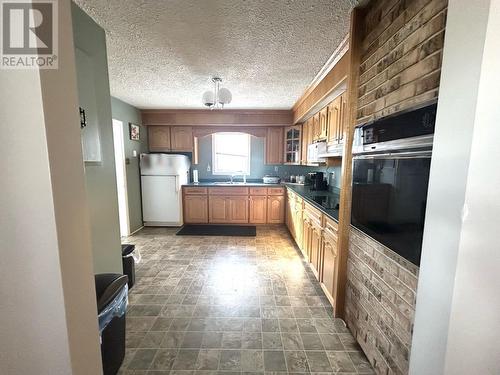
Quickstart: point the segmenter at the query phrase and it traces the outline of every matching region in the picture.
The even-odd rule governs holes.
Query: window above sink
[[[250,175],[250,135],[248,134],[232,132],[222,132],[213,134],[212,141],[212,155],[213,175]]]

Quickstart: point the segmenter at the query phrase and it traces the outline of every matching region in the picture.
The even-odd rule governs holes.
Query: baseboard
[[[145,227],[143,226],[140,227],[128,235],[130,236],[138,232]]]

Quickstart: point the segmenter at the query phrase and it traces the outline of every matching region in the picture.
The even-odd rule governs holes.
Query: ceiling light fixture
[[[230,91],[226,88],[220,87],[222,80],[220,77],[213,77],[212,81],[214,84],[214,91],[207,91],[203,94],[202,101],[203,99],[203,104],[211,109],[220,109],[224,108],[224,105],[230,103],[232,99],[232,95]]]

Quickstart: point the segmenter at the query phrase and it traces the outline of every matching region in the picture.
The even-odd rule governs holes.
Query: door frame
[[[113,136],[116,182],[120,229],[120,237],[130,236],[130,221],[128,201],[128,190],[126,166],[126,161],[124,143],[125,139],[124,137],[123,122],[120,120],[112,119]],[[122,183],[119,182],[123,179]],[[123,192],[121,191],[123,187]]]

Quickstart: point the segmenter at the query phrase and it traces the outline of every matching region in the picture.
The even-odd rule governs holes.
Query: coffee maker
[[[309,177],[312,183],[312,184],[311,190],[316,190],[320,191],[323,190],[327,190],[327,183],[325,179],[324,178],[324,173],[322,172],[312,172],[314,173],[309,173]]]

